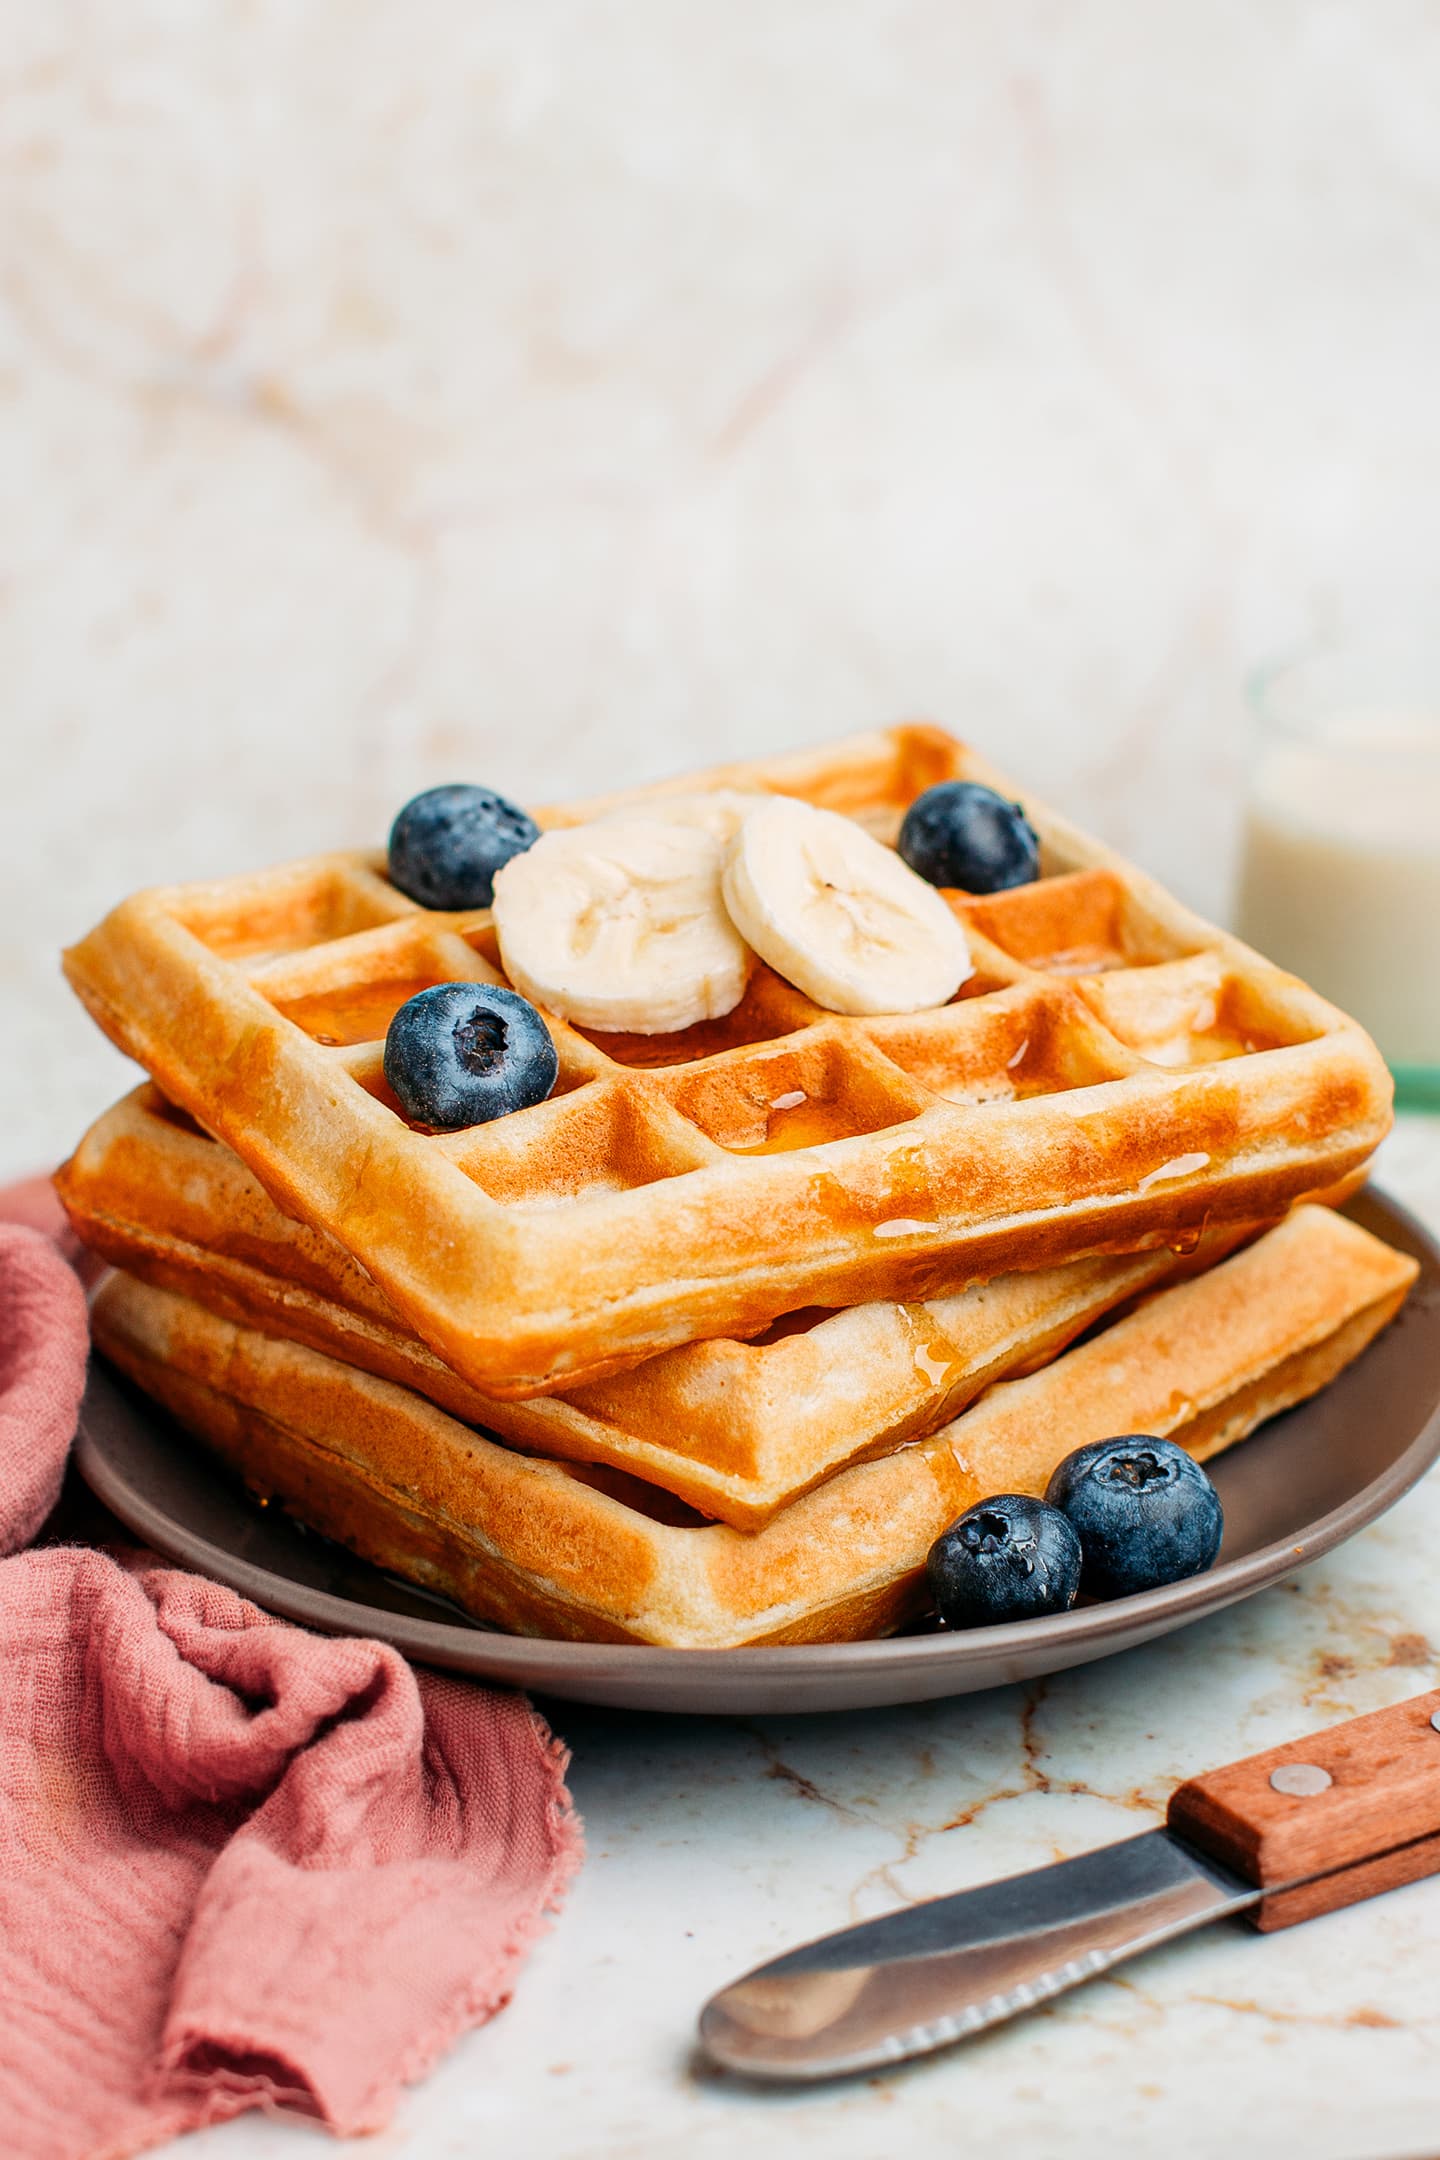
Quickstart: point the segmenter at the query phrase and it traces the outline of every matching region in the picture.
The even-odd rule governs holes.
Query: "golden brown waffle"
[[[1042,841],[1042,881],[983,900],[951,896],[969,934],[977,971],[951,1006],[902,1018],[852,1019],[824,1013],[762,966],[734,1013],[672,1036],[599,1037],[553,1022],[561,1073],[551,1101],[460,1133],[433,1135],[407,1125],[381,1077],[382,1036],[397,1005],[426,985],[450,979],[500,980],[489,914],[427,913],[389,885],[377,855],[332,855],[217,883],[153,890],[130,898],[66,957],[68,976],[100,1024],[198,1121],[232,1146],[284,1209],[338,1239],[439,1357],[490,1395],[568,1388],[685,1340],[754,1332],[795,1307],[926,1296],[1017,1269],[1198,1237],[1205,1225],[1272,1219],[1359,1168],[1390,1125],[1391,1084],[1376,1050],[1356,1024],[1025,796]],[[940,730],[911,726],[768,763],[725,768],[628,797],[541,814],[542,823],[574,822],[619,800],[715,785],[787,793],[850,814],[887,839],[919,790],[949,776],[1009,785]]]
[[[1132,1430],[1173,1437],[1205,1460],[1329,1382],[1395,1314],[1416,1274],[1415,1264],[1329,1210],[1307,1208],[1210,1272],[1154,1296],[1031,1377],[1004,1382],[935,1436],[840,1473],[751,1533],[702,1522],[671,1497],[614,1472],[529,1459],[476,1434],[418,1395],[287,1341],[235,1326],[191,1301],[115,1273],[97,1292],[93,1322],[98,1347],[261,1492],[368,1559],[451,1597],[475,1614],[524,1633],[698,1647],[849,1639],[887,1632],[919,1609],[922,1562],[932,1540],[969,1504],[1001,1491],[1042,1493],[1056,1464],[1076,1446]]]
[[[506,1402],[482,1395],[423,1346],[366,1276],[331,1239],[280,1214],[239,1160],[146,1085],[114,1107],[93,1127],[56,1180],[73,1224],[87,1245],[117,1266],[246,1326],[279,1334],[419,1392],[465,1422],[484,1427],[516,1447],[563,1459],[609,1464],[663,1487],[705,1514],[750,1529],[846,1464],[933,1431],[998,1379],[1045,1364],[1101,1315],[1186,1269],[1209,1265],[1243,1240],[1244,1230],[1211,1231],[1188,1261],[1167,1250],[1079,1261],[1005,1277],[926,1304],[878,1301],[835,1314],[813,1309],[755,1344],[730,1339],[681,1346],[621,1375],[558,1396]]]

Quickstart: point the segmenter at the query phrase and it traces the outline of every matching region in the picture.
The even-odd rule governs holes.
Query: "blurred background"
[[[1,995],[7,1081],[0,1175],[56,1158],[125,1075],[58,981],[57,950],[134,885],[209,875],[341,843],[379,842],[399,804],[423,784],[464,777],[543,801],[921,714],[940,719],[1212,913],[1227,909],[1239,812],[1246,670],[1351,620],[1434,621],[1440,589],[1440,5],[1422,0],[730,0],[725,8],[504,0],[2,0],[0,409],[7,505],[0,590]]]

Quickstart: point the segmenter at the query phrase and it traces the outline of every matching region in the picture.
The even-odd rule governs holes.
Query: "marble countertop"
[[[1320,1564],[1245,1605],[1138,1652],[1022,1688],[911,1709],[822,1718],[672,1719],[545,1705],[573,1753],[571,1784],[587,1826],[588,1860],[553,1931],[536,1950],[510,2006],[405,2098],[393,2127],[365,2147],[378,2160],[463,2160],[485,2150],[551,2160],[722,2160],[737,2152],[868,2160],[881,2153],[979,2148],[1022,2160],[1291,2160],[1415,2160],[1434,2152],[1440,2059],[1440,1878],[1270,1938],[1227,1923],[1145,1958],[1006,2029],[898,2072],[811,2092],[764,2094],[706,2070],[690,2051],[696,2011],[714,1988],[786,1946],[898,1905],[1067,1856],[1151,1827],[1182,1777],[1440,1684],[1440,1472],[1378,1524]],[[1388,1145],[1381,1173],[1389,1187],[1440,1232],[1440,1120],[1405,1119]],[[194,2160],[315,2160],[314,2131],[250,2117],[193,2140]]]
[[[1440,450],[1434,389],[1440,15],[1420,0],[1268,0],[1264,7],[1039,0],[735,0],[727,7],[396,0],[77,0],[18,9],[0,59],[0,467],[18,511],[0,531],[0,1032],[5,1044],[0,1176],[55,1158],[126,1081],[60,983],[54,955],[128,890],[379,839],[409,793],[457,777],[546,801],[928,713],[1214,915],[1230,881],[1248,669],[1337,622],[1436,621]]]
[[[1440,463],[1434,384],[1440,15],[1414,0],[1269,0],[1265,7],[1038,0],[735,0],[728,8],[574,7],[527,0],[79,1],[17,10],[0,64],[0,463],[20,510],[0,532],[0,1031],[5,1043],[0,1179],[55,1160],[133,1076],[64,991],[54,956],[129,889],[379,839],[409,793],[460,776],[543,801],[929,713],[1214,915],[1225,908],[1241,794],[1246,670],[1330,626],[1436,620]],[[588,1826],[590,1861],[507,2010],[408,2098],[374,2160],[651,2160],[985,2148],[1015,2159],[1397,2160],[1435,2150],[1440,2064],[1440,1880],[1268,1942],[1219,1928],[957,2054],[835,2091],[766,2100],[698,2072],[687,2047],[703,1996],[760,1957],[887,1905],[1048,1860],[1144,1828],[1180,1776],[1438,1681],[1440,1480],[1296,1583],[1145,1651],[1026,1690],[866,1717],[701,1723],[551,1708]],[[1386,1182],[1440,1229],[1440,1122],[1408,1121],[1387,1146]],[[315,2160],[314,2132],[250,2118],[192,2141],[194,2160]]]

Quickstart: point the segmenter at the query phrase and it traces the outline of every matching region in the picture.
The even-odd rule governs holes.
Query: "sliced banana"
[[[681,793],[619,808],[606,813],[596,822],[607,823],[645,818],[656,822],[701,828],[723,842],[729,842],[747,815],[756,808],[774,798],[764,793],[731,789]]]
[[[944,1005],[974,970],[962,926],[936,890],[911,871],[901,858],[844,815],[777,797],[750,813],[729,848],[723,878],[723,897],[736,928],[768,965],[828,1010],[853,1015],[914,1011]]]
[[[599,1031],[668,1034],[731,1011],[744,993],[752,958],[726,911],[719,886],[725,844],[702,820],[660,819],[646,810],[545,833],[532,847],[508,861],[494,879],[494,920],[505,972],[522,994],[562,1018]]]

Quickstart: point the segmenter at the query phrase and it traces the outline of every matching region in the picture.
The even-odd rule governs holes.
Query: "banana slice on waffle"
[[[729,843],[746,817],[760,807],[776,799],[771,795],[757,791],[719,788],[713,790],[678,793],[646,804],[642,813],[632,804],[605,813],[596,823],[606,824],[635,819],[637,815],[663,823],[704,831],[724,843]]]
[[[730,1012],[744,995],[752,957],[725,910],[720,887],[726,817],[678,816],[632,812],[545,833],[534,845],[505,864],[494,880],[494,919],[504,969],[516,987],[535,1003],[581,1026],[614,1033],[657,1034],[674,1032]]]
[[[943,1006],[974,971],[963,928],[938,892],[849,817],[779,796],[746,816],[730,846],[723,875],[724,900],[735,926],[767,964],[827,1010],[849,1015],[907,1012]]]

